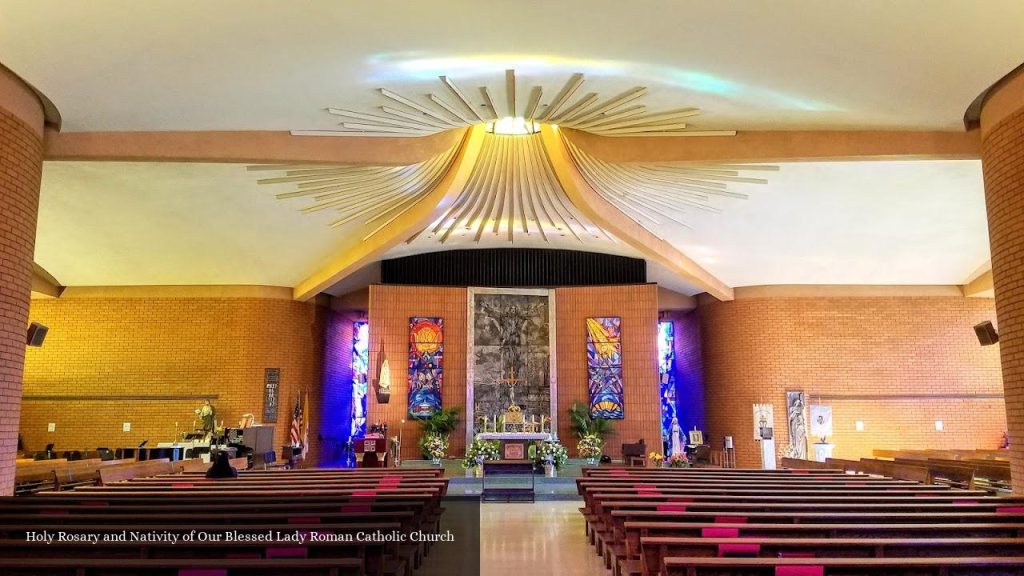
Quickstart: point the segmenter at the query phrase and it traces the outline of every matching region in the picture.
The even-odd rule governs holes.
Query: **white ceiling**
[[[698,106],[708,113],[692,123],[695,128],[772,129],[810,127],[884,127],[961,129],[964,109],[983,90],[1024,60],[1024,3],[1017,0],[951,1],[775,0],[771,2],[676,0],[572,0],[548,2],[446,0],[433,2],[312,0],[298,3],[254,0],[91,0],[0,0],[0,54],[4,63],[46,93],[63,113],[65,130],[330,129],[338,122],[322,110],[329,105],[368,109],[382,102],[373,89],[384,86],[415,96],[436,88],[436,75],[448,74],[468,88],[499,82],[505,68],[516,68],[522,85],[544,84],[547,103],[569,73],[584,72],[589,79],[582,91],[614,94],[636,85],[649,86],[651,109]]]
[[[725,199],[716,203],[723,214],[695,212],[687,217],[694,230],[665,227],[665,238],[729,285],[802,284],[962,284],[989,256],[982,181],[979,161],[891,161],[883,162],[782,163],[779,172],[768,173],[769,185],[737,185],[731,189],[749,193],[748,200]],[[287,185],[256,185],[258,175],[234,164],[196,164],[51,162],[45,164],[35,260],[65,285],[251,284],[293,286],[326,263],[360,228],[348,226],[329,228],[332,213],[299,214],[302,200],[280,201],[273,195],[293,189]],[[387,257],[437,250],[438,241],[422,237],[393,249]],[[692,294],[696,291],[652,264],[650,278],[676,290]],[[635,252],[619,242],[589,243],[581,248],[636,256]],[[450,247],[508,246],[489,235],[478,245],[455,236]],[[550,247],[581,249],[572,237],[557,237]],[[518,245],[534,245],[531,238]]]
[[[722,215],[695,212],[688,216],[692,231],[679,227],[665,228],[666,239],[730,286],[781,284],[893,284],[897,285],[962,284],[990,257],[980,160],[945,161],[808,162],[782,164],[779,172],[768,174],[768,185],[736,185],[731,189],[749,194],[749,200],[721,200]]]

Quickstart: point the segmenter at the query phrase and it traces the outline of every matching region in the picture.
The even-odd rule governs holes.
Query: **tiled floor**
[[[602,561],[588,544],[584,532],[583,519],[578,509],[582,502],[578,500],[541,502],[530,504],[481,504],[481,556],[482,576],[545,576],[608,575]]]

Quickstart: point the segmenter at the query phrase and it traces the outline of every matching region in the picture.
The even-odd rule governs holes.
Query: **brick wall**
[[[422,459],[417,445],[420,435],[420,425],[414,421],[409,421],[407,413],[408,385],[409,318],[415,316],[442,317],[444,321],[444,342],[442,404],[445,408],[459,408],[461,422],[458,431],[450,436],[449,456],[461,458],[465,453],[466,387],[466,362],[467,292],[464,288],[383,285],[371,285],[369,302],[370,376],[371,389],[368,395],[368,423],[388,422],[390,436],[398,436],[401,428],[403,441],[402,457],[406,459]],[[388,360],[391,377],[391,395],[389,404],[379,404],[376,399],[374,384],[378,378],[382,350]]]
[[[982,151],[995,295],[998,306],[999,329],[1006,397],[1006,406],[1011,438],[1011,456],[1015,493],[1024,494],[1024,265],[1021,258],[1024,253],[1024,106],[1016,112],[1007,116],[986,131]]]
[[[52,441],[58,450],[132,446],[147,438],[151,445],[173,439],[176,421],[182,430],[193,427],[194,411],[203,401],[198,399],[84,400],[81,396],[156,396],[215,395],[216,418],[229,426],[237,423],[243,413],[251,412],[262,421],[264,368],[281,368],[281,379],[275,446],[285,444],[297,393],[309,391],[311,451],[316,456],[320,415],[321,361],[326,308],[287,300],[240,298],[73,298],[32,301],[31,318],[51,328],[44,346],[27,352],[21,430],[27,449],[37,450]],[[131,432],[122,432],[122,422],[131,422]],[[56,424],[56,432],[46,432],[49,422]]]
[[[621,328],[625,419],[613,421],[613,432],[606,439],[605,453],[615,458],[621,458],[621,443],[634,443],[642,438],[652,450],[661,445],[660,402],[657,357],[657,286],[653,284],[637,285],[562,288],[556,290],[556,326],[558,418],[559,437],[572,456],[576,456],[576,438],[571,434],[567,412],[575,400],[587,404],[589,397],[587,376],[586,317],[621,316]]]
[[[354,323],[358,320],[365,320],[365,312],[331,310],[328,315],[324,344],[323,381],[320,399],[322,412],[325,416],[321,421],[320,432],[326,440],[322,453],[321,463],[326,466],[339,466],[343,464],[343,449],[351,434],[352,392],[352,358]]]
[[[558,415],[560,440],[575,454],[575,440],[570,433],[567,412],[573,401],[587,402],[585,318],[589,316],[622,316],[626,420],[614,422],[615,431],[608,439],[608,453],[618,457],[621,442],[645,438],[651,445],[660,442],[659,407],[656,356],[657,291],[654,285],[556,289],[555,293]],[[445,322],[445,343],[443,403],[445,407],[460,407],[463,426],[451,437],[450,456],[462,457],[465,447],[465,431],[467,290],[463,288],[375,285],[370,290],[370,317],[371,381],[376,378],[380,350],[384,350],[391,364],[392,396],[389,405],[379,405],[371,392],[369,407],[370,421],[387,420],[392,435],[396,435],[401,419],[405,417],[407,393],[408,318],[412,316],[441,316]],[[419,426],[407,421],[404,428],[403,458],[420,458],[416,443],[419,437]]]
[[[808,404],[816,402],[818,395],[835,398],[821,401],[833,406],[835,457],[848,458],[870,457],[873,448],[997,448],[1007,425],[1003,408],[998,346],[980,347],[971,326],[993,317],[993,300],[951,297],[898,297],[854,298],[825,297],[744,299],[700,305],[709,440],[718,448],[724,435],[734,435],[739,466],[759,466],[758,444],[753,440],[752,403],[774,403],[776,445],[780,452],[788,443],[785,391],[798,390],[808,393]],[[947,396],[943,398],[895,399],[889,396]],[[935,431],[934,420],[943,420],[945,432]],[[854,431],[857,419],[866,423],[864,432]]]
[[[0,495],[12,494],[22,380],[22,375],[38,206],[42,156],[42,143],[36,131],[13,115],[0,108]]]

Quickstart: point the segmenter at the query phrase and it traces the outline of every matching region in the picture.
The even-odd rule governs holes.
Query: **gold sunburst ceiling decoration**
[[[448,76],[439,76],[442,91],[430,93],[419,99],[408,97],[386,88],[378,89],[385,102],[374,113],[338,108],[327,108],[327,112],[343,119],[336,130],[292,131],[295,135],[358,136],[424,136],[451,129],[484,123],[501,134],[503,128],[520,133],[533,133],[539,123],[553,124],[604,136],[730,136],[736,133],[730,130],[697,130],[689,124],[690,119],[702,113],[698,108],[684,107],[651,113],[642,101],[649,89],[637,86],[617,95],[602,99],[596,91],[579,94],[586,81],[582,73],[572,74],[550,101],[543,103],[545,92],[541,85],[531,87],[525,100],[518,98],[515,70],[505,70],[504,103],[496,100],[489,86],[479,86],[477,97],[470,97]]]

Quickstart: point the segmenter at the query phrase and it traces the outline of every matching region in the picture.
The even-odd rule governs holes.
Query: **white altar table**
[[[488,433],[478,433],[475,438],[481,440],[530,441],[540,440],[547,441],[552,440],[552,435],[548,433],[502,432],[490,432]]]

